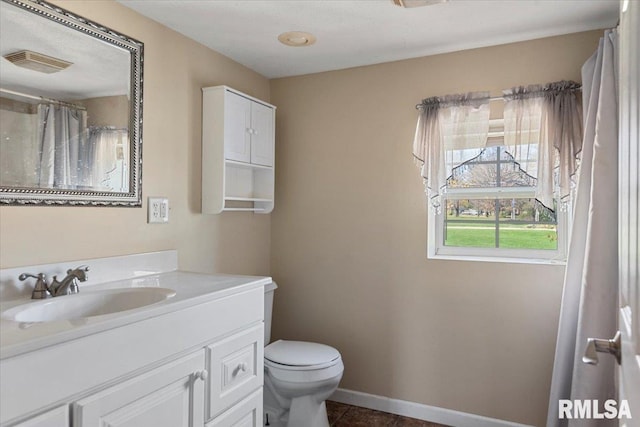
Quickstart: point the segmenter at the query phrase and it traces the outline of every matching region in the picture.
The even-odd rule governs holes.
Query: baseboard
[[[345,389],[337,389],[329,399],[338,402],[386,412],[417,419],[458,427],[532,427],[525,425],[486,417],[412,402],[401,400]]]

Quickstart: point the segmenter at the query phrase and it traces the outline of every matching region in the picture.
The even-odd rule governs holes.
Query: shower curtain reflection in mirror
[[[82,151],[86,150],[86,111],[75,109],[62,105],[40,104],[38,108],[38,132],[39,154],[40,154],[38,184],[40,188],[55,188],[74,189],[83,184],[79,179],[79,170],[85,165],[81,164],[83,155]]]
[[[3,124],[1,149],[2,165],[0,184],[10,187],[42,188],[115,192],[129,192],[129,137],[128,130],[107,126],[99,127],[87,126],[87,112],[84,108],[52,103],[40,103],[36,108],[30,107],[3,109]]]
[[[86,149],[81,151],[86,159],[80,169],[83,173],[82,182],[93,190],[102,189],[115,192],[129,192],[129,137],[127,129],[118,129],[114,127],[91,127],[88,131],[88,141]]]

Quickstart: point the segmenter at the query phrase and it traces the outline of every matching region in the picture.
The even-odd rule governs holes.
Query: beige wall
[[[118,128],[129,128],[129,98],[125,95],[110,96],[90,98],[74,102],[84,106],[87,110],[87,125],[91,127],[110,126]]]
[[[488,416],[541,425],[545,416],[563,274],[562,267],[439,261],[425,259],[426,213],[422,184],[409,152],[417,113],[413,107],[422,97],[474,90],[498,91],[517,84],[542,83],[565,78],[579,80],[579,67],[595,48],[600,31],[320,74],[271,81],[252,71],[112,1],[57,1],[58,5],[145,42],[143,208],[0,207],[0,268],[174,248],[179,250],[181,269],[253,274],[273,274],[280,286],[276,295],[274,337],[315,340],[332,344],[341,350],[347,367],[341,387]],[[233,213],[211,216],[200,215],[200,87],[225,84],[277,105],[277,202],[273,216]],[[172,215],[168,225],[146,224],[146,196],[168,196]]]
[[[166,249],[179,249],[179,267],[189,270],[253,274],[270,274],[270,216],[239,213],[227,213],[220,215],[200,215],[201,87],[222,84],[228,85],[262,99],[269,100],[269,83],[266,78],[152,21],[113,1],[55,1],[61,6],[145,43],[143,155],[143,208],[43,207],[0,207],[0,264],[2,268],[33,264],[135,253]],[[171,207],[169,225],[151,225],[146,223],[147,196],[167,196]]]
[[[371,66],[275,80],[271,84],[272,102],[278,106],[277,135],[276,205],[272,220],[272,275],[280,286],[275,297],[274,338],[316,340],[336,346],[342,353],[346,369],[341,387],[349,389],[523,423],[542,425],[545,421],[564,269],[559,266],[426,260],[426,206],[421,179],[412,159],[411,146],[417,114],[414,107],[423,97],[486,89],[496,95],[514,85],[551,82],[562,79],[580,80],[580,67],[597,46],[600,31],[591,32]]]

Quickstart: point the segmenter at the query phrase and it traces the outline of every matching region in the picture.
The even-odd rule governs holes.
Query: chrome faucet
[[[49,287],[50,291],[54,297],[79,293],[79,289],[78,282],[83,282],[87,280],[88,276],[86,273],[89,271],[89,267],[85,266],[81,266],[74,269],[69,269],[65,278],[60,281],[57,280],[57,276],[53,276],[52,284]]]
[[[41,273],[36,275],[24,273],[19,276],[19,280],[23,281],[29,278],[33,278],[37,279],[35,286],[32,293],[32,299],[43,299],[65,295],[75,294],[79,293],[79,289],[78,282],[82,282],[86,281],[88,277],[87,273],[90,269],[86,266],[81,266],[74,269],[69,269],[65,278],[60,281],[57,280],[57,276],[54,276],[50,285],[47,283],[46,276]]]

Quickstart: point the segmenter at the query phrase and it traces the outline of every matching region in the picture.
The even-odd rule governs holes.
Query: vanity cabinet
[[[225,211],[246,211],[260,213],[271,213],[274,203],[275,106],[225,86],[202,88],[203,97],[202,112],[202,212],[206,214],[216,214]]]
[[[0,427],[189,427],[215,426],[220,427],[259,427],[262,423],[263,357],[264,337],[263,309],[265,277],[252,280],[223,276],[202,284],[207,275],[179,272],[169,274],[167,281],[161,276],[155,280],[158,286],[175,288],[178,295],[193,292],[193,287],[222,289],[200,299],[196,304],[186,300],[175,302],[177,309],[95,333],[0,360],[0,404]],[[243,280],[250,283],[240,285],[238,291],[226,285]]]

